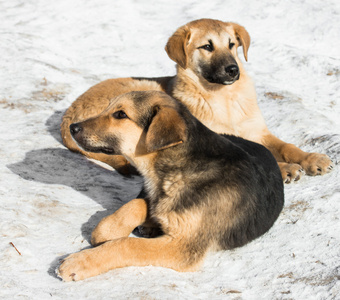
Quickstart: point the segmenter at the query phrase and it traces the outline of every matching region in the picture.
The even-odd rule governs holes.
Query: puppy
[[[198,269],[208,251],[225,250],[242,246],[268,231],[280,214],[284,201],[283,183],[278,165],[271,153],[263,146],[234,136],[220,135],[210,130],[194,117],[184,105],[162,92],[144,91],[125,94],[116,98],[105,111],[96,117],[70,126],[72,136],[82,149],[90,152],[124,156],[144,176],[147,199],[134,199],[100,222],[92,234],[92,244],[97,247],[85,250],[68,256],[59,267],[58,274],[65,281],[80,280],[103,273],[115,268],[130,266],[143,266],[150,265],[171,268],[178,271],[193,271]],[[128,237],[132,230],[149,220],[158,223],[164,234],[154,239]]]
[[[252,81],[247,74],[237,53],[237,48],[242,46],[245,59],[247,60],[250,43],[250,37],[246,29],[238,24],[209,19],[200,19],[189,23],[179,28],[169,39],[165,49],[169,57],[177,63],[177,75],[173,77],[149,78],[123,78],[106,80],[91,88],[77,99],[65,113],[61,127],[63,142],[70,150],[80,152],[88,157],[102,161],[110,165],[123,174],[130,174],[134,170],[123,157],[118,155],[114,156],[103,153],[93,153],[80,148],[71,137],[69,126],[73,123],[81,121],[95,116],[102,112],[109,104],[110,99],[127,92],[133,91],[156,90],[165,92],[184,104],[194,116],[210,129],[218,133],[235,135],[262,144],[270,150],[279,163],[283,180],[287,183],[298,180],[305,172],[309,175],[321,175],[331,171],[333,167],[333,163],[328,156],[322,154],[305,152],[293,145],[283,142],[272,134],[267,127],[257,103],[255,89]]]

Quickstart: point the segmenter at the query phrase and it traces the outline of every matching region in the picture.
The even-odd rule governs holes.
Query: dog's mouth
[[[100,140],[98,143],[98,137],[94,137],[91,135],[86,134],[86,130],[84,130],[84,126],[80,123],[75,123],[70,125],[70,129],[71,135],[73,139],[78,145],[82,149],[87,152],[99,153],[103,153],[109,155],[114,155],[118,153],[114,150],[118,148],[118,142],[117,138],[104,136]]]
[[[230,80],[230,79],[221,78],[217,77],[212,77],[208,76],[210,77],[205,77],[206,80],[210,83],[226,85],[230,85],[232,84],[239,79],[239,76],[238,76],[235,78]]]
[[[116,151],[114,149],[106,147],[95,147],[87,145],[85,145],[82,143],[77,142],[77,143],[81,148],[87,152],[98,153],[103,153],[109,155],[115,155],[116,153]]]
[[[240,78],[238,76],[236,79],[232,80],[227,80],[222,83],[224,85],[231,85],[232,84]]]
[[[106,148],[101,148],[100,151],[101,152],[108,155],[113,155],[115,154],[115,150],[114,149]]]

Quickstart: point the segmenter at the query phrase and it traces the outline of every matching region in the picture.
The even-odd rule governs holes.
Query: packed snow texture
[[[234,1],[228,0],[192,1],[157,1],[107,0],[85,1],[1,0],[0,5],[0,144],[0,298],[5,299],[340,299],[340,196],[339,173],[340,132],[340,2],[336,0],[290,0]],[[252,38],[248,62],[243,63],[255,82],[260,107],[271,131],[285,141],[293,143],[307,151],[327,153],[335,163],[335,169],[329,175],[313,177],[305,176],[298,182],[285,186],[285,208],[272,229],[265,235],[242,248],[210,254],[199,272],[193,273],[182,273],[159,267],[131,267],[120,269],[80,282],[65,283],[56,278],[55,271],[62,257],[88,247],[91,231],[101,218],[113,212],[138,194],[142,184],[141,177],[125,178],[110,169],[69,151],[62,145],[59,130],[62,114],[77,97],[93,85],[107,78],[134,76],[152,77],[175,74],[175,63],[167,57],[164,47],[169,36],[181,25],[202,17],[236,22],[246,27]]]

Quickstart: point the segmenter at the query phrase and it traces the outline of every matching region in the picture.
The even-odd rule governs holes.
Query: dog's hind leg
[[[178,271],[193,271],[197,269],[204,256],[204,255],[195,256],[195,259],[191,259],[192,254],[187,247],[185,239],[175,239],[168,235],[166,235],[153,239],[137,238],[127,237],[109,241],[95,248],[87,249],[77,253],[72,254],[66,258],[60,266],[57,272],[59,277],[66,281],[76,281],[81,280],[98,275],[113,269],[129,266],[146,266],[150,265],[171,268]]]
[[[108,216],[101,220],[92,233],[91,244],[95,246],[107,241],[112,240],[123,237],[127,237],[136,227],[142,224],[146,221],[147,215],[147,204],[145,200],[138,198],[130,201],[117,210],[114,214]]]

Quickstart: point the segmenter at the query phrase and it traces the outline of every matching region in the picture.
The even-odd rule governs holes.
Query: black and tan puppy
[[[194,117],[185,106],[164,93],[153,91],[127,93],[115,98],[104,112],[94,118],[69,126],[73,137],[81,147],[87,151],[123,155],[144,176],[147,199],[134,199],[100,222],[92,234],[92,243],[95,247],[68,256],[58,269],[58,275],[65,281],[80,280],[106,272],[114,268],[151,265],[165,267],[180,271],[191,271],[197,269],[208,251],[230,249],[244,245],[268,231],[279,215],[284,203],[283,185],[279,167],[271,153],[263,146],[234,136],[220,135],[210,130]],[[149,220],[158,223],[164,234],[154,239],[128,237],[132,230]]]

